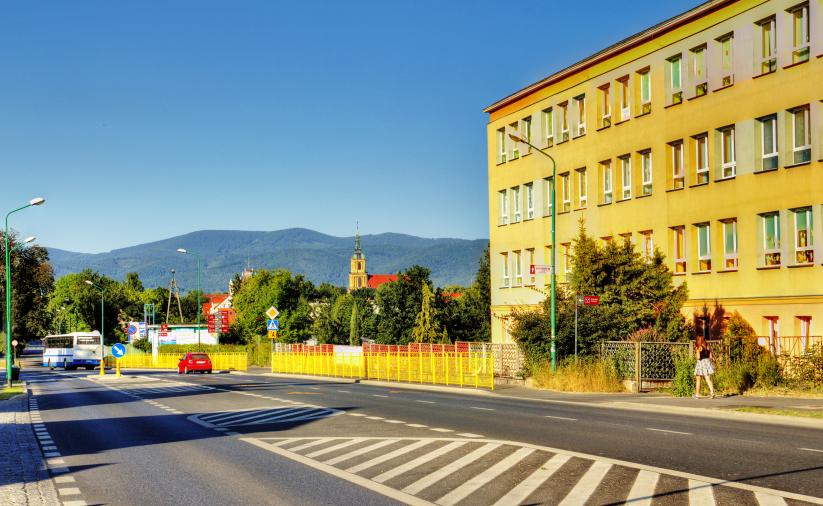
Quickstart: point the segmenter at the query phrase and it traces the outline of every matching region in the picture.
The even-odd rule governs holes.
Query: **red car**
[[[180,360],[178,364],[178,374],[188,374],[189,372],[198,371],[202,373],[212,373],[212,363],[208,355],[204,353],[188,352]]]

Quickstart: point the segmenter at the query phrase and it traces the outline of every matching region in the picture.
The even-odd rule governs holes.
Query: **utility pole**
[[[167,305],[166,317],[165,322],[168,326],[169,320],[170,310],[173,294],[176,299],[178,307],[179,315],[179,322],[183,324],[183,317],[181,303],[180,301],[179,288],[176,282],[175,275],[175,269],[171,269],[171,275],[172,275],[169,287],[169,295]]]

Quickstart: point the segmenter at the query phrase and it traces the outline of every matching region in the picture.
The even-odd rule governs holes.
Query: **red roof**
[[[381,285],[390,282],[397,281],[398,277],[397,275],[387,274],[369,274],[367,281],[368,287],[375,289]]]

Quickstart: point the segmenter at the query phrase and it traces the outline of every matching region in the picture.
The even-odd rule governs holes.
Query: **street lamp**
[[[90,280],[85,280],[85,283],[101,291],[101,325],[100,330],[102,351],[101,355],[100,368],[100,374],[101,376],[105,374],[104,368],[105,345],[104,342],[104,295],[105,289],[97,285]]]
[[[22,241],[17,244],[13,247],[11,249],[11,253],[13,253],[17,250],[20,249],[26,244],[33,242],[37,238],[34,236],[29,236]],[[17,342],[18,341],[14,340],[13,343]]]
[[[8,387],[12,387],[12,367],[11,362],[8,358],[8,353],[11,348],[11,284],[10,261],[9,238],[9,228],[8,224],[10,215],[17,212],[32,206],[37,206],[44,203],[46,199],[38,197],[31,200],[25,205],[11,211],[6,214],[5,221],[4,246],[5,258],[6,303],[6,383]]]
[[[201,311],[200,300],[201,289],[200,288],[201,256],[198,254],[188,250],[184,248],[178,248],[177,252],[184,254],[189,254],[195,256],[197,261],[197,302],[196,307],[197,313],[197,323],[198,351],[202,350],[201,349],[200,326],[200,315]]]
[[[528,141],[513,133],[509,133],[509,137],[515,142],[525,143],[532,148],[550,159],[552,163],[551,194],[551,370],[554,374],[556,370],[556,264],[555,260],[556,256],[556,236],[555,229],[557,212],[555,203],[556,175],[556,163],[553,157],[541,149],[535,146]]]

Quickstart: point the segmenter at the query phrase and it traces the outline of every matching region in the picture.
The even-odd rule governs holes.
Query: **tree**
[[[421,292],[421,308],[415,318],[415,322],[412,331],[412,341],[419,343],[433,343],[438,340],[438,333],[432,312],[432,302],[434,295],[427,284],[423,282]]]
[[[416,265],[398,274],[398,281],[382,284],[377,291],[377,312],[379,316],[376,339],[381,344],[408,344],[412,338],[411,333],[417,313],[420,312],[422,291],[421,286],[425,283],[431,290],[430,272],[427,268]]]
[[[79,273],[69,274],[57,280],[48,305],[49,313],[53,315],[58,313],[58,308],[68,307],[77,318],[77,329],[82,330],[101,330],[101,291],[97,288],[86,284],[86,280],[90,280],[98,287],[104,289],[105,293],[102,318],[105,334],[103,339],[107,342],[119,342],[125,337],[121,327],[123,323],[137,317],[135,303],[129,297],[123,285],[99,273],[87,269]]]
[[[47,309],[48,298],[54,287],[54,277],[47,250],[39,246],[34,246],[14,248],[19,245],[16,235],[10,235],[9,239],[11,272],[12,302],[11,308],[12,316],[12,335],[22,342],[48,334],[51,317]],[[0,281],[0,295],[5,308],[5,282]],[[0,280],[5,280],[5,263],[0,260]],[[4,242],[0,242],[0,255],[5,258]],[[5,310],[2,311],[3,332],[5,332]]]
[[[360,344],[360,319],[357,301],[354,299],[351,310],[350,326],[349,337],[349,344],[352,346],[356,346]]]

